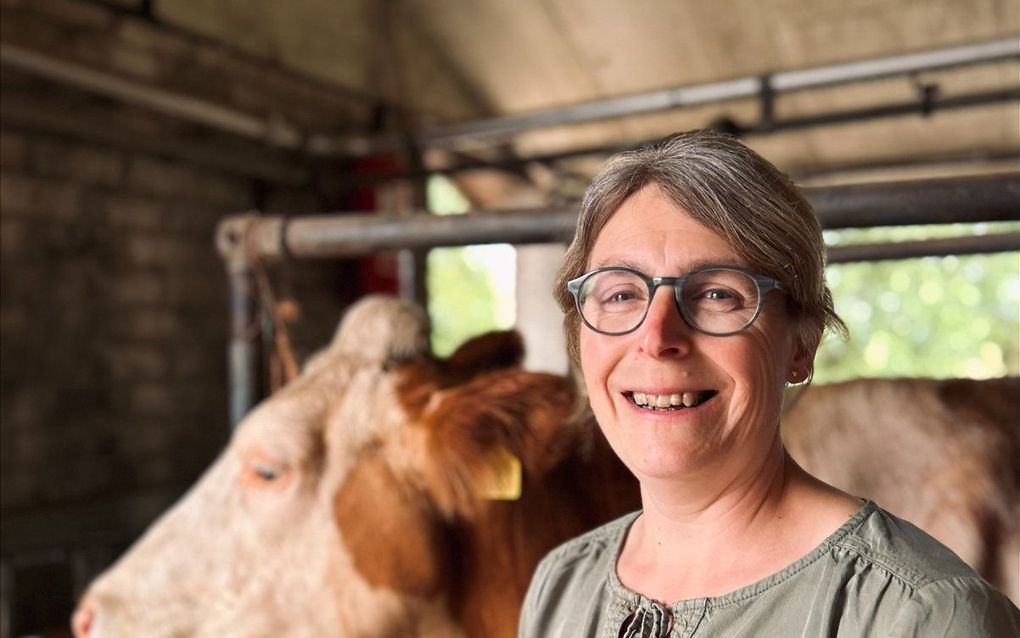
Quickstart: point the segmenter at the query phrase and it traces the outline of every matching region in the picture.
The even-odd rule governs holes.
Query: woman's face
[[[595,416],[615,452],[640,480],[722,476],[737,477],[743,469],[759,467],[762,459],[777,445],[783,388],[792,370],[807,371],[813,354],[798,350],[795,326],[787,315],[781,293],[769,292],[757,320],[743,332],[721,337],[694,332],[681,318],[669,285],[657,288],[644,322],[632,333],[615,337],[599,334],[581,325],[579,338],[581,367]],[[610,266],[628,266],[650,276],[679,276],[707,263],[749,267],[720,235],[699,224],[650,184],[629,197],[601,231],[591,253],[587,270]],[[651,409],[657,398],[690,393],[700,402],[692,407]]]

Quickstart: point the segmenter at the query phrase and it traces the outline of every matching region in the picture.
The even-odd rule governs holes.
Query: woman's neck
[[[750,584],[775,572],[807,553],[844,522],[857,509],[852,499],[812,479],[791,460],[778,442],[756,467],[747,467],[742,475],[725,483],[703,479],[686,483],[642,483],[643,513],[631,527],[617,566],[619,576],[624,586],[665,603],[687,598],[717,596]],[[815,507],[821,509],[819,518],[811,513]]]

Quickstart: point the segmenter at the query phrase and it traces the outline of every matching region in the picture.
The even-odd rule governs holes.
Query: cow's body
[[[175,637],[338,636],[349,638],[514,636],[518,610],[535,563],[554,544],[639,506],[636,485],[591,422],[570,418],[575,403],[572,383],[566,378],[516,369],[521,353],[520,342],[508,333],[472,340],[445,362],[428,354],[426,325],[419,309],[376,297],[352,309],[329,349],[308,364],[301,376],[255,410],[239,428],[227,450],[186,497],[168,513],[109,571],[95,582],[74,620],[78,635]],[[965,397],[920,411],[933,386],[908,382],[875,382],[874,386],[817,387],[802,394],[784,431],[790,449],[805,466],[851,492],[871,498],[923,526],[954,519],[939,537],[981,568],[1007,539],[1016,540],[1016,430],[1003,429],[1013,416],[963,409],[948,414],[946,405],[969,405]],[[482,495],[508,473],[507,459],[518,458],[524,472],[520,500],[492,500]],[[882,423],[886,405],[905,408],[892,424]],[[932,516],[949,506],[981,516]],[[980,488],[952,492],[955,475]],[[920,463],[915,452],[922,443],[933,447]],[[974,382],[948,396],[979,390]],[[999,458],[1009,445],[1015,454],[1008,462]],[[963,416],[984,419],[970,428]],[[1001,404],[1017,404],[1016,391]],[[1013,511],[1011,522],[998,516]]]
[[[1020,377],[984,380],[864,379],[831,385],[809,386],[790,399],[783,418],[783,439],[792,456],[812,474],[852,494],[869,497],[888,510],[918,525],[948,546],[1015,602],[1020,604]]]

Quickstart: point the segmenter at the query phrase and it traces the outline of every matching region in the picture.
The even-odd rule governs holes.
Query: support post
[[[238,424],[257,401],[258,389],[257,370],[260,332],[257,328],[257,315],[252,274],[250,268],[229,268],[228,272],[230,291],[230,338],[228,350],[228,366],[230,383],[229,404],[229,416],[232,429]]]
[[[256,214],[247,214],[226,219],[217,229],[217,246],[224,259],[228,276],[229,291],[230,337],[227,354],[229,386],[229,419],[231,428],[235,428],[260,398],[259,361],[261,333],[258,321],[257,294],[251,260],[265,256],[278,256],[280,252],[279,238],[283,223],[279,218],[269,223],[261,223]]]

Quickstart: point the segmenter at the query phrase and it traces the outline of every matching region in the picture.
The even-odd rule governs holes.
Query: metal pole
[[[229,395],[229,421],[232,428],[237,426],[259,398],[258,352],[260,331],[258,322],[255,283],[249,258],[253,255],[251,248],[255,235],[250,231],[257,220],[252,214],[230,218],[221,223],[217,233],[217,246],[226,263],[229,289],[230,335],[227,356],[228,361]]]
[[[576,220],[576,207],[475,212],[456,216],[434,216],[422,211],[406,216],[386,216],[368,213],[336,214],[290,217],[284,225],[283,218],[270,216],[250,218],[245,230],[250,248],[267,257],[276,257],[285,252],[297,258],[328,258],[368,254],[382,250],[493,243],[519,244],[570,241]],[[814,208],[825,229],[990,221],[1020,221],[1020,172],[985,176],[904,181],[804,189]]]
[[[0,45],[0,62],[47,79],[155,110],[171,116],[178,117],[245,137],[263,141],[271,145],[292,149],[300,149],[304,139],[300,131],[284,122],[264,118],[188,96],[171,92],[79,64],[70,63],[17,46],[5,43]]]
[[[1020,40],[1012,37],[982,43],[769,74],[613,97],[515,115],[483,119],[424,131],[414,136],[414,143],[420,147],[456,147],[460,141],[507,137],[525,131],[548,127],[588,122],[760,96],[765,88],[774,95],[781,93],[889,77],[1020,58]],[[407,140],[393,135],[374,137],[333,137],[318,135],[309,140],[309,150],[317,154],[359,156],[400,150]]]
[[[966,255],[1020,251],[1020,233],[997,233],[988,235],[968,236],[929,240],[880,243],[882,244],[833,246],[827,248],[827,264],[833,264],[854,262],[904,259],[931,256]]]
[[[1004,38],[982,43],[700,84],[614,97],[515,115],[483,119],[424,131],[412,136],[411,142],[419,148],[456,146],[459,141],[503,137],[539,128],[586,122],[760,96],[766,91],[773,96],[787,92],[1020,58],[1020,39]],[[407,136],[340,136],[317,133],[306,134],[288,123],[247,113],[192,97],[169,92],[116,74],[59,59],[14,45],[0,43],[0,62],[35,75],[246,137],[263,141],[274,146],[325,156],[360,156],[404,151],[408,142]]]
[[[1020,172],[991,175],[878,183],[805,189],[805,193],[816,211],[823,227],[828,229],[904,225],[916,225],[950,223],[972,223],[986,221],[1012,221],[1020,219]]]
[[[929,101],[919,99],[864,108],[820,113],[804,116],[760,121],[751,123],[727,122],[727,130],[741,138],[823,126],[918,114],[928,116],[937,112],[1020,100],[1020,87],[936,98]],[[498,159],[484,159],[461,155],[448,163],[431,167],[428,172],[448,174],[481,168],[497,168],[509,170],[518,170],[530,164],[542,164],[591,155],[608,155],[659,142],[662,137],[624,143],[579,147],[551,153]],[[380,181],[417,176],[412,170],[391,170],[366,171],[358,176],[361,182]]]
[[[257,400],[258,396],[257,387],[258,335],[252,278],[250,270],[230,269],[229,273],[230,293],[230,342],[228,352],[229,377],[231,381],[229,411],[230,424],[233,428],[240,422]]]
[[[383,216],[366,213],[293,217],[288,220],[283,236],[287,252],[296,257],[321,258],[367,254],[383,250],[494,243],[526,244],[569,240],[573,232],[576,216],[575,208],[478,212],[452,216],[437,216],[420,211],[408,216]]]

